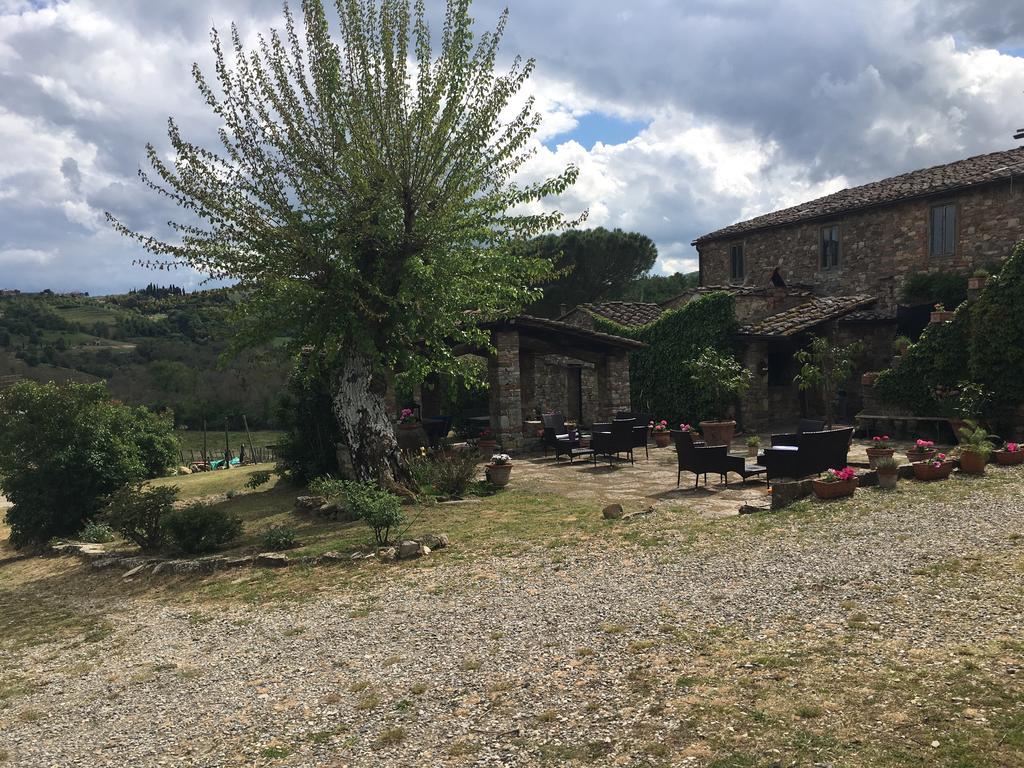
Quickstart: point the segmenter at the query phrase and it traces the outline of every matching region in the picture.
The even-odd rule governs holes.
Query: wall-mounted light
[[[768,363],[767,359],[762,359],[758,365],[757,372],[762,378],[768,375],[769,369]]]

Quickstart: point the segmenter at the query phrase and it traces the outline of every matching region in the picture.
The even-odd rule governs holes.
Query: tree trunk
[[[393,425],[386,403],[387,382],[384,372],[375,369],[371,360],[363,353],[349,353],[341,360],[334,383],[333,410],[340,428],[340,440],[337,448],[340,473],[344,479],[379,482],[385,488],[394,489],[405,479]]]

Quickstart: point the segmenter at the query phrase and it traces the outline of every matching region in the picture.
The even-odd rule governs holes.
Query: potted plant
[[[843,347],[834,345],[826,337],[815,337],[808,347],[796,353],[794,357],[801,366],[800,370],[794,380],[801,391],[818,391],[825,413],[826,427],[832,429],[833,404],[838,390],[853,374],[856,358],[861,354],[862,346],[857,343]]]
[[[908,337],[904,335],[900,335],[895,338],[893,342],[893,351],[895,355],[900,356],[904,355],[912,344],[912,340]]]
[[[933,460],[937,452],[932,441],[917,439],[914,446],[906,451],[908,461],[912,464],[918,462]]]
[[[842,469],[828,469],[823,478],[812,480],[812,488],[816,497],[823,500],[833,499],[852,495],[857,487],[858,481],[855,470],[849,466]]]
[[[705,395],[712,418],[700,422],[700,427],[708,446],[731,445],[737,422],[728,418],[728,411],[736,399],[746,392],[750,385],[751,373],[736,360],[730,356],[721,354],[709,347],[703,350],[691,367],[691,379]]]
[[[493,454],[490,463],[486,465],[485,471],[485,475],[489,483],[498,487],[504,487],[509,483],[512,466],[511,457],[507,454]]]
[[[939,453],[932,459],[928,461],[922,461],[912,464],[916,479],[928,482],[947,479],[951,473],[954,467],[954,463],[947,460],[947,456],[943,453]]]
[[[988,271],[984,269],[979,269],[974,271],[968,279],[968,291],[979,291],[983,289],[990,275]]]
[[[930,314],[929,322],[933,324],[946,322],[952,319],[955,313],[946,309],[943,303],[941,302],[935,304],[933,311]]]
[[[894,444],[888,435],[876,436],[872,438],[871,446],[865,450],[869,459],[869,464],[871,469],[877,469],[877,463],[880,458],[892,458],[895,452]]]
[[[879,488],[889,490],[894,489],[898,481],[899,463],[891,456],[878,458],[874,467],[877,473]]]
[[[398,429],[397,440],[400,450],[409,453],[416,453],[418,449],[427,445],[427,437],[419,417],[412,408],[406,407],[401,410],[398,422]]]
[[[868,388],[874,386],[881,372],[866,372],[861,375],[861,381],[862,387]]]
[[[760,437],[756,435],[748,436],[746,440],[747,452],[748,458],[756,458],[758,455],[759,449],[761,445],[761,441]]]
[[[664,419],[658,422],[651,421],[649,425],[652,434],[657,447],[662,448],[666,447],[670,444],[671,436],[667,420]]]
[[[1004,449],[995,451],[994,455],[998,464],[1004,466],[1024,464],[1024,445],[1015,442],[1005,443]]]
[[[959,430],[960,445],[959,449],[960,457],[960,470],[968,474],[981,475],[985,472],[986,465],[995,447],[991,441],[991,437],[986,430],[973,421],[969,421]]]
[[[477,439],[477,447],[481,452],[486,453],[497,447],[497,443],[491,430],[488,426],[481,431]]]

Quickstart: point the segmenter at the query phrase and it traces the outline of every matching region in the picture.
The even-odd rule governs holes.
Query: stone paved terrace
[[[516,457],[512,481],[513,487],[528,488],[532,491],[554,493],[576,501],[591,501],[602,506],[619,502],[628,513],[655,504],[694,508],[703,517],[722,517],[738,514],[741,505],[766,505],[769,496],[763,476],[753,477],[744,482],[734,474],[730,474],[727,488],[716,475],[709,475],[706,488],[702,478],[699,489],[693,489],[694,476],[684,471],[680,486],[676,485],[676,454],[674,446],[658,449],[652,442],[649,447],[650,458],[646,457],[642,448],[635,450],[635,464],[631,466],[627,460],[617,461],[610,468],[607,461],[599,459],[596,467],[588,461],[578,459],[573,465],[565,458],[556,461],[552,454],[534,453]],[[870,441],[855,439],[849,454],[849,462],[855,466],[868,463],[866,451]],[[898,460],[905,460],[904,451],[912,445],[912,441],[895,441]],[[736,455],[746,455],[745,439],[736,439],[730,451]],[[770,444],[770,436],[762,435],[762,445]]]

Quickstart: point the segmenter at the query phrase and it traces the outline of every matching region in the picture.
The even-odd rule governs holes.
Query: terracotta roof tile
[[[729,237],[757,230],[791,224],[805,220],[828,217],[841,213],[904,200],[922,197],[1009,178],[1015,174],[1024,175],[1024,146],[1016,149],[982,155],[946,164],[911,172],[837,192],[796,206],[776,211],[711,232],[696,239],[693,244]]]
[[[647,324],[658,319],[664,311],[658,304],[620,301],[581,304],[577,309],[582,309],[625,326],[638,326]]]
[[[739,332],[740,336],[771,337],[787,337],[810,329],[827,321],[832,320],[868,306],[877,301],[874,297],[863,295],[849,296],[817,297],[799,305],[770,316],[752,324],[741,327]]]

